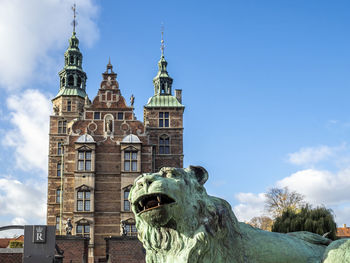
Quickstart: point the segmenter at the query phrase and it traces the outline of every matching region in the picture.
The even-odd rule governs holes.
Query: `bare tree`
[[[287,186],[283,188],[272,188],[265,194],[266,198],[266,203],[265,207],[268,212],[275,218],[282,215],[282,214],[285,210],[290,209],[293,211],[295,211],[300,208],[304,205],[304,196],[300,194],[295,191],[290,191]]]
[[[254,217],[247,223],[254,227],[259,228],[263,230],[271,231],[272,227],[272,226],[274,222],[270,217],[266,216],[257,216],[259,217]]]

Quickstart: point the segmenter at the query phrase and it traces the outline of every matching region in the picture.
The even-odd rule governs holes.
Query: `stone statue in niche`
[[[107,116],[105,120],[105,131],[108,135],[112,133],[113,131],[113,118],[111,116]]]
[[[112,83],[111,78],[112,77],[108,76],[107,81],[107,86],[110,87]]]
[[[66,229],[66,235],[72,235],[72,232],[73,226],[71,222],[71,220],[72,219],[68,218],[66,224],[65,231]]]
[[[207,195],[204,185],[208,178],[208,173],[203,167],[191,166],[185,169],[166,167],[162,168],[158,173],[151,173],[143,174],[136,178],[130,191],[129,198],[135,216],[138,233],[138,237],[146,250],[146,263],[174,263],[178,262],[187,263],[313,263],[350,263],[350,239],[342,239],[334,241],[313,233],[303,231],[284,234],[265,231],[238,221],[233,212],[230,204],[223,199]]]

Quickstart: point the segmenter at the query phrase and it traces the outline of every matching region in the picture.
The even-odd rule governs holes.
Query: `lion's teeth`
[[[143,206],[142,201],[139,201],[139,206],[143,208]]]
[[[157,195],[157,199],[158,203],[161,203],[161,199],[160,195]]]

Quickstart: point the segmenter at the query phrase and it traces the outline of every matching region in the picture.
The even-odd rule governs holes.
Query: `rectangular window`
[[[77,194],[77,211],[90,211],[90,191],[78,191]]]
[[[91,151],[78,151],[78,170],[81,171],[91,171],[92,167],[91,166],[91,159],[92,155]]]
[[[169,127],[169,112],[159,112],[159,127]]]
[[[61,142],[59,142],[57,148],[57,155],[61,155],[64,154],[64,150],[63,146]]]
[[[125,151],[124,154],[124,171],[137,171],[137,152],[135,151]]]
[[[159,154],[170,154],[170,141],[169,137],[163,135],[159,140]]]
[[[94,112],[94,119],[96,120],[100,120],[101,116],[100,118],[100,112]]]
[[[61,134],[66,134],[67,130],[67,121],[58,121],[58,133]]]
[[[76,233],[78,236],[89,237],[90,235],[90,226],[88,225],[82,225],[78,224],[76,228]]]
[[[61,168],[61,163],[57,163],[57,176],[60,177],[61,175],[61,170],[62,166]]]
[[[56,203],[61,203],[61,189],[57,189],[56,192]],[[62,194],[63,196],[63,193]]]
[[[137,234],[137,230],[135,224],[126,224],[125,227],[126,232],[128,236],[133,236]]]
[[[124,211],[130,211],[130,203],[128,199],[130,191],[129,190],[125,190],[124,193]]]
[[[122,112],[118,112],[118,116],[117,114],[118,120],[123,120],[124,118],[124,113]]]
[[[71,102],[69,99],[67,102],[67,111],[70,112],[71,110]]]

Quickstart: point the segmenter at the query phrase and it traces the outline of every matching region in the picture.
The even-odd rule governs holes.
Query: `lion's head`
[[[211,240],[218,243],[224,242],[226,236],[231,235],[238,231],[237,220],[233,214],[230,206],[225,200],[207,195],[206,191],[203,185],[208,180],[208,173],[204,168],[197,166],[191,166],[185,169],[164,167],[157,173],[147,173],[140,176],[136,179],[130,193],[129,197],[135,217],[138,231],[138,237],[143,243],[147,251],[147,261],[152,263],[152,258],[157,258],[159,262],[163,262],[159,258],[164,256],[163,252],[166,252],[166,256],[183,254],[183,262],[196,262],[194,261],[187,261],[191,258],[201,258],[197,253],[205,254],[212,253],[214,257],[215,251],[210,251],[212,247]]]

